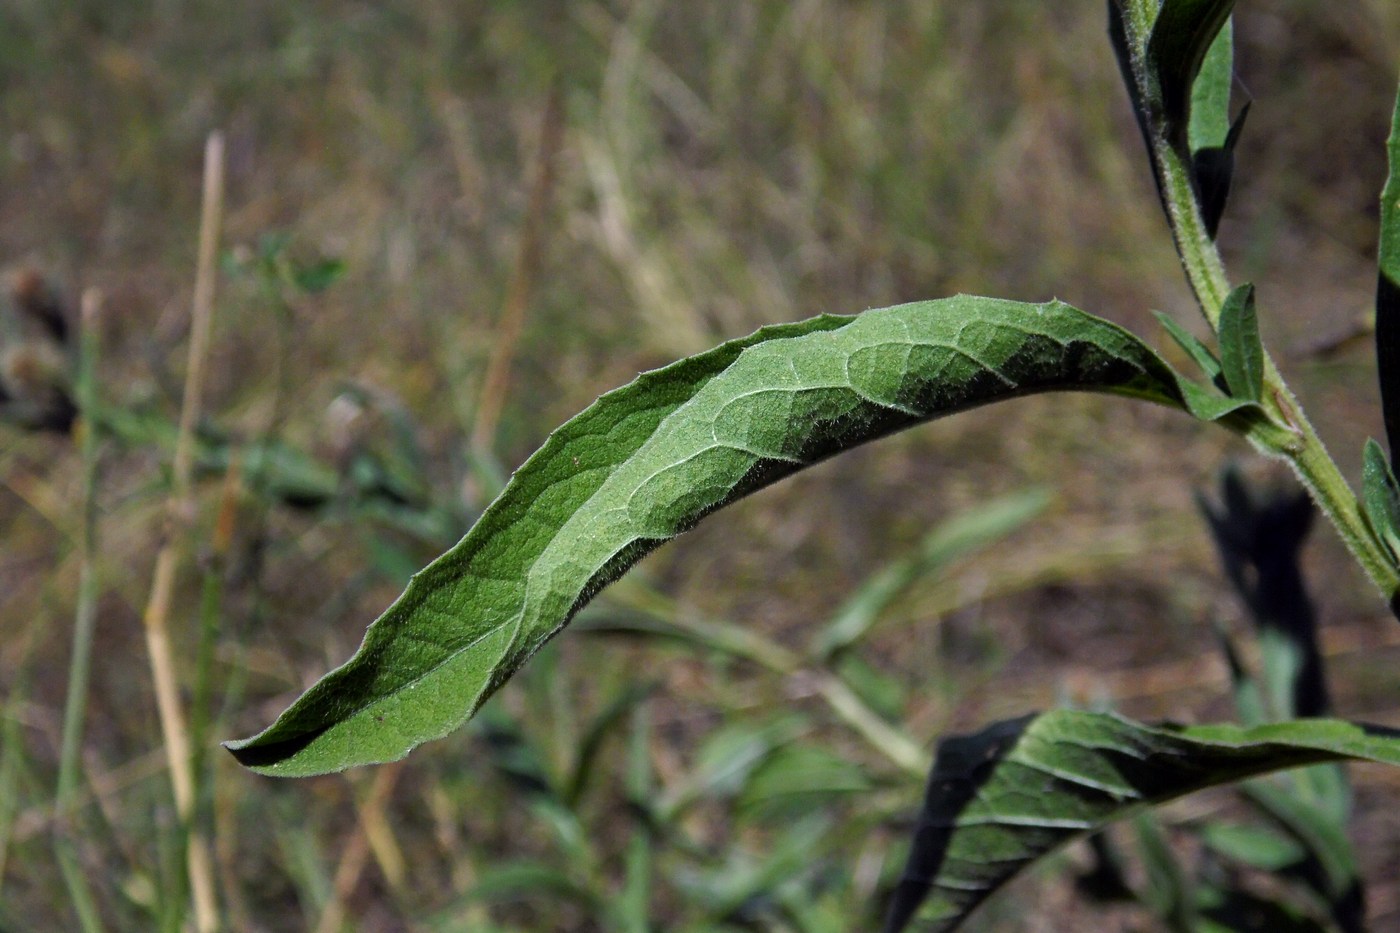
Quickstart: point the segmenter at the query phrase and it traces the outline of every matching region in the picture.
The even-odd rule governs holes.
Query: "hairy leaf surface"
[[[895,889],[885,933],[896,933],[917,919],[923,929],[934,931],[954,929],[984,899],[1023,868],[1069,840],[1137,810],[1199,790],[1269,772],[1316,763],[1354,759],[1400,764],[1400,733],[1333,720],[1297,720],[1247,728],[1230,725],[1179,727],[1147,726],[1115,715],[1060,710],[993,725],[978,734],[946,740],[940,745],[903,879]]]
[[[1220,362],[1231,396],[1258,402],[1262,394],[1265,355],[1261,340],[1254,298],[1254,287],[1250,284],[1244,284],[1233,289],[1222,306],[1219,323]]]
[[[464,539],[414,577],[404,593],[369,630],[356,656],[317,683],[259,735],[227,745],[242,763],[271,775],[308,775],[400,758],[421,742],[443,736],[461,724],[597,592],[651,550],[728,503],[832,454],[926,420],[998,400],[1052,390],[1093,390],[1173,405],[1206,419],[1228,418],[1248,407],[1181,380],[1145,345],[1125,330],[1059,302],[1034,304],[961,296],[768,329],[651,373],[602,398],[559,429],[524,465]]]
[[[1363,451],[1363,492],[1362,501],[1364,512],[1373,530],[1392,556],[1400,555],[1400,487],[1385,455],[1376,441],[1368,438]]]

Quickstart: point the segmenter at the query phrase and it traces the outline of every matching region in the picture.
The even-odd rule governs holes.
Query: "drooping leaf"
[[[1203,222],[1207,233],[1212,239],[1216,238],[1230,192],[1235,165],[1234,153],[1251,106],[1247,102],[1230,127],[1223,146],[1195,149],[1192,154],[1192,174]]]
[[[298,776],[391,760],[458,727],[596,593],[650,551],[717,509],[827,456],[930,419],[994,401],[1052,390],[1089,390],[1154,401],[1246,431],[1250,406],[1179,379],[1144,343],[1117,326],[1056,301],[1038,305],[963,296],[771,328],[651,373],[603,397],[560,429],[525,463],[464,539],[414,577],[404,593],[369,630],[356,656],[312,687],[261,734],[227,745],[242,763],[268,774]]]
[[[1227,201],[1234,169],[1234,149],[1248,111],[1248,103],[1232,126],[1230,115],[1231,90],[1233,82],[1233,23],[1228,18],[1205,54],[1200,71],[1192,84],[1188,131],[1192,175],[1198,202],[1208,235],[1214,239]]]
[[[1373,439],[1368,438],[1363,451],[1363,504],[1366,516],[1377,536],[1393,556],[1400,555],[1400,488],[1387,459],[1379,444]]]
[[[1234,0],[1164,0],[1148,41],[1148,64],[1157,81],[1166,133],[1182,145],[1186,143],[1193,88],[1207,53],[1232,12]]]
[[[1387,145],[1389,172],[1381,195],[1375,333],[1380,391],[1388,444],[1393,458],[1400,449],[1400,92],[1398,90]]]
[[[1299,720],[1247,728],[1230,725],[1180,727],[1143,725],[1112,714],[1056,711],[993,725],[978,734],[944,740],[938,751],[904,876],[895,891],[884,930],[896,933],[916,919],[933,931],[953,929],[983,900],[1023,868],[1068,841],[1137,810],[1205,788],[1272,771],[1329,761],[1360,759],[1400,765],[1400,733],[1333,720]]]
[[[1222,370],[1232,397],[1257,403],[1262,395],[1264,367],[1264,351],[1261,341],[1254,299],[1254,287],[1250,284],[1244,284],[1233,289],[1222,306],[1219,322],[1219,335]]]
[[[1203,149],[1223,147],[1231,129],[1230,110],[1231,89],[1233,82],[1233,22],[1227,19],[1207,51],[1198,74],[1192,86],[1188,132],[1188,140],[1191,151],[1195,153]]]
[[[1273,719],[1327,716],[1330,711],[1329,696],[1317,634],[1317,616],[1302,573],[1299,556],[1316,514],[1308,493],[1297,487],[1272,489],[1260,494],[1250,488],[1238,470],[1229,467],[1223,474],[1221,504],[1217,506],[1203,497],[1198,502],[1209,524],[1223,569],[1247,608],[1257,634],[1263,662],[1261,684],[1267,688],[1268,708]]]
[[[1206,232],[1212,239],[1216,236],[1228,197],[1234,169],[1234,150],[1248,112],[1248,103],[1232,125],[1230,117],[1231,90],[1233,82],[1233,23],[1228,18],[1206,53],[1199,73],[1192,84],[1188,132],[1192,177]]]

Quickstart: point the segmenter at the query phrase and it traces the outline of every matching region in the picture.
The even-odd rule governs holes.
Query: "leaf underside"
[[[357,655],[316,683],[260,735],[226,744],[240,762],[263,773],[297,777],[401,758],[413,747],[456,729],[596,593],[647,553],[726,504],[830,455],[923,421],[998,400],[1051,390],[1090,390],[1155,401],[1212,421],[1249,408],[1183,381],[1142,342],[1119,327],[1059,302],[1033,304],[960,296],[773,327],[653,372],[603,397],[562,427],[525,463],[467,536],[413,578],[405,592],[369,629]]]
[[[921,931],[953,930],[975,907],[1027,865],[1066,842],[1135,811],[1203,789],[1286,768],[1353,758],[1400,765],[1400,732],[1333,720],[1298,720],[1248,728],[1229,725],[1181,727],[1146,726],[1115,715],[1062,710],[996,724],[975,735],[949,739],[940,744],[905,872],[893,895],[884,931],[897,933],[916,920]]]

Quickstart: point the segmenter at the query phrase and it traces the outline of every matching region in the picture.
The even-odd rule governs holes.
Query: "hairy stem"
[[[1273,425],[1258,425],[1243,433],[1263,453],[1287,460],[1364,570],[1388,601],[1400,599],[1400,573],[1366,520],[1357,499],[1273,361],[1265,351],[1263,405]],[[1217,246],[1209,235],[1198,204],[1186,154],[1171,144],[1167,134],[1157,126],[1150,135],[1165,209],[1180,259],[1196,300],[1212,329],[1218,331],[1221,306],[1232,288]],[[1146,43],[1146,34],[1138,34],[1132,41]],[[1137,71],[1140,84],[1146,81],[1145,71]]]

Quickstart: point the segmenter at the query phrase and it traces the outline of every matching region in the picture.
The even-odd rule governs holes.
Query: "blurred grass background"
[[[497,483],[561,421],[636,373],[768,323],[967,291],[1028,300],[1058,297],[1160,340],[1151,308],[1196,325],[1095,3],[590,2],[242,4],[12,0],[0,8],[0,264],[41,269],[68,295],[102,289],[100,397],[107,407],[170,425],[179,414],[205,135],[222,129],[228,152],[223,264],[205,403],[211,434],[244,465],[231,483],[205,463],[171,616],[185,689],[194,691],[201,576],[218,578],[214,738],[249,734],[350,651],[409,574],[462,532]],[[918,782],[841,731],[806,679],[667,640],[567,633],[494,701],[492,722],[424,748],[396,768],[289,784],[252,777],[214,753],[209,806],[222,908],[230,929],[610,929],[601,901],[638,897],[654,929],[853,929],[869,923],[870,894],[897,865],[901,832],[918,799]],[[1207,623],[1238,618],[1191,500],[1242,447],[1164,411],[1086,396],[1031,399],[937,423],[827,463],[734,507],[658,553],[596,611],[599,632],[627,613],[730,622],[798,651],[862,579],[914,551],[927,530],[996,496],[1040,486],[1053,494],[1047,511],[993,547],[911,582],[856,651],[879,709],[927,749],[938,735],[1071,699],[1181,720],[1226,715],[1228,686]],[[1366,341],[1316,353],[1368,309],[1385,132],[1400,53],[1400,14],[1384,0],[1342,6],[1293,1],[1248,8],[1237,24],[1239,86],[1255,99],[1221,239],[1236,278],[1258,283],[1264,328],[1324,436],[1354,476],[1363,437],[1381,430]],[[106,441],[97,485],[100,594],[80,807],[69,830],[111,929],[179,925],[181,858],[143,645],[141,611],[163,527],[169,451],[152,442]],[[6,707],[0,831],[0,917],[10,929],[73,928],[69,897],[53,865],[53,792],[77,582],[83,472],[70,439],[0,425],[0,668]],[[1310,552],[1340,715],[1400,725],[1393,675],[1400,635],[1340,547],[1321,532]],[[725,782],[702,782],[703,750],[725,761],[725,729],[772,752],[800,739],[854,767],[863,793],[811,795],[800,812],[740,806]],[[1400,828],[1394,775],[1358,768],[1358,838],[1378,924],[1400,919]],[[981,922],[988,929],[1074,929],[1063,870],[1033,874]],[[278,443],[328,474],[336,496],[301,507],[246,461],[253,442]],[[529,206],[548,101],[558,86],[560,141],[544,207]],[[598,763],[566,809],[537,786],[576,772],[598,716]],[[482,393],[483,370],[505,331],[511,365],[504,393]],[[682,799],[698,800],[642,833],[637,796]],[[513,271],[524,269],[519,339],[500,324]],[[393,495],[350,497],[363,463]],[[539,262],[520,264],[522,230],[537,221]],[[645,702],[626,691],[641,670],[652,688]],[[657,868],[640,874],[639,837]],[[482,437],[483,408],[500,421]]]

